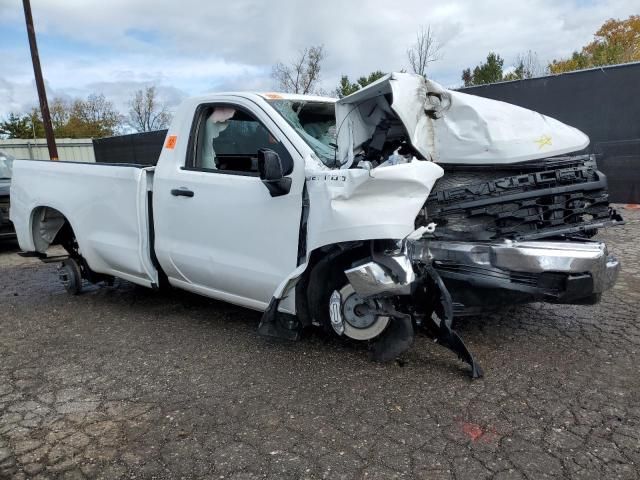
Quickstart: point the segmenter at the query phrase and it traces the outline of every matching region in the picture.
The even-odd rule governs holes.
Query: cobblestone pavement
[[[625,264],[619,284],[596,307],[532,305],[468,320],[460,325],[460,332],[485,369],[486,377],[478,382],[467,379],[463,365],[448,351],[420,337],[403,364],[378,365],[368,362],[365,350],[311,336],[298,343],[270,343],[257,336],[258,313],[179,292],[164,294],[124,284],[94,289],[75,298],[64,294],[55,277],[55,266],[17,257],[14,244],[0,246],[0,478],[214,478],[441,479],[638,478],[640,470],[640,317],[640,210],[623,210],[629,224],[601,234]]]

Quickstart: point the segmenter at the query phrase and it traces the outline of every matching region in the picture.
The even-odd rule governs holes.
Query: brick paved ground
[[[535,304],[464,321],[459,330],[487,372],[484,380],[470,381],[451,353],[423,338],[417,341],[404,366],[371,364],[364,351],[312,336],[297,344],[269,343],[256,335],[258,313],[182,293],[162,294],[124,284],[96,289],[77,297],[67,297],[57,283],[54,266],[16,257],[14,244],[0,245],[0,478],[218,478],[439,479],[638,478],[640,470],[640,272],[640,210],[624,210],[628,225],[601,234],[625,264],[619,284],[596,307],[572,307]]]

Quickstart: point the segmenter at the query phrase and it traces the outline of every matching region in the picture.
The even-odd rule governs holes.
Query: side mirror
[[[290,174],[292,169],[288,166],[284,165],[278,153],[269,149],[259,149],[257,158],[258,160],[258,169],[261,179],[269,191],[272,197],[282,196],[290,192],[292,180],[284,175]]]

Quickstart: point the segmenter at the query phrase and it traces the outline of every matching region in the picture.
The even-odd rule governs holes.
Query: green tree
[[[640,61],[640,15],[631,15],[628,19],[622,20],[610,19],[605,22],[594,35],[595,39],[578,51],[573,52],[572,56],[567,59],[553,60],[548,67],[551,73],[562,73],[586,68]]]
[[[30,115],[25,114],[21,116],[15,113],[10,113],[8,117],[5,121],[0,122],[0,133],[7,135],[9,139],[24,138],[33,138],[34,134],[32,119]]]
[[[335,92],[339,99],[356,92],[386,75],[383,71],[378,70],[372,72],[367,76],[362,76],[357,79],[357,81],[352,83],[349,79],[347,75],[342,75],[340,82]]]
[[[50,112],[55,136],[59,138],[96,138],[115,135],[121,123],[121,116],[114,108],[112,103],[102,95],[91,94],[86,100],[78,99],[70,102],[59,98],[54,98],[50,104]],[[40,112],[38,108],[33,108],[30,113],[21,115],[11,113],[7,120],[0,123],[0,129],[7,133],[10,138],[44,138],[45,134]]]
[[[59,130],[58,136],[70,138],[98,138],[108,136],[113,136],[117,131],[122,121],[122,117],[114,108],[112,102],[106,100],[105,96],[101,94],[99,95],[93,94],[88,96],[86,100],[75,100],[70,106],[67,122]]]
[[[338,98],[342,98],[358,91],[361,87],[356,83],[352,83],[349,79],[347,75],[342,75],[339,83],[335,91]]]
[[[462,71],[462,78],[465,86],[480,85],[498,82],[503,80],[503,68],[504,60],[497,54],[493,52],[490,52],[487,57],[486,62],[479,65],[474,68],[472,72],[470,68]]]
[[[503,79],[506,81],[519,80],[526,78],[530,78],[531,77],[526,77],[525,74],[524,68],[522,64],[518,64],[515,69],[514,71],[510,72],[507,74],[505,74]]]

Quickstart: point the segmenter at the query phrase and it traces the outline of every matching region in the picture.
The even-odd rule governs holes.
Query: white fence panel
[[[46,139],[7,139],[5,140],[0,140],[0,150],[13,156],[18,159],[49,160],[49,155],[46,142]],[[82,162],[95,163],[95,158],[92,140],[90,139],[56,139],[57,148],[60,161]]]

